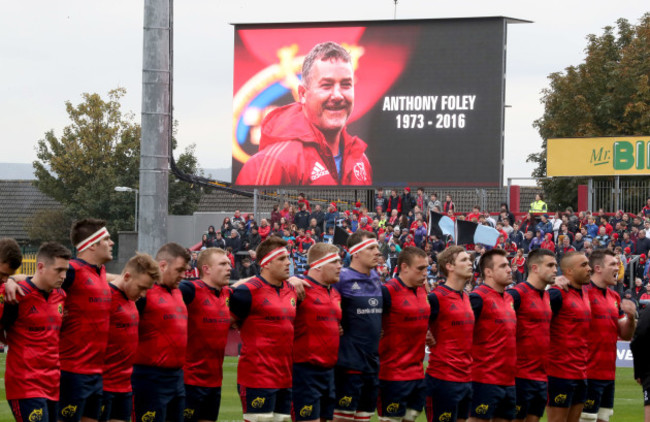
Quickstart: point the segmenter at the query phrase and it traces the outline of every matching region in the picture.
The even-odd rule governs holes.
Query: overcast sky
[[[74,104],[80,103],[83,92],[95,92],[105,96],[108,91],[117,87],[127,88],[127,95],[122,102],[124,111],[132,111],[140,121],[142,50],[143,2],[134,0],[37,0],[21,2],[4,2],[0,20],[0,120],[2,153],[0,162],[30,162],[34,160],[36,143],[50,129],[59,137],[68,122],[64,104],[68,99]],[[196,142],[200,166],[208,168],[229,167],[231,163],[232,68],[233,60],[233,23],[289,22],[393,19],[395,8],[393,0],[270,1],[265,0],[177,0],[175,4],[174,99],[175,119],[179,121],[178,139],[181,147]],[[426,0],[398,0],[397,19],[493,16],[505,16],[533,21],[533,23],[508,25],[506,103],[512,107],[506,110],[505,155],[505,177],[529,177],[533,166],[524,162],[527,155],[540,149],[541,140],[531,124],[544,113],[540,102],[540,91],[548,85],[547,75],[583,61],[587,34],[602,34],[602,28],[622,17],[635,24],[648,9],[641,1],[593,1],[589,2],[553,1],[538,2],[485,0],[450,2]]]

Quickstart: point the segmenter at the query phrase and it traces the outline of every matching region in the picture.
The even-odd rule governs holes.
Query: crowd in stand
[[[650,267],[648,256],[650,249],[650,198],[642,210],[635,214],[620,210],[610,216],[601,209],[597,212],[581,211],[576,214],[570,206],[562,212],[549,213],[540,194],[531,205],[531,212],[514,215],[503,202],[498,210],[483,210],[477,205],[468,213],[458,212],[450,194],[440,201],[436,193],[425,195],[422,187],[414,193],[406,186],[400,195],[395,188],[388,193],[378,188],[373,204],[369,207],[359,202],[344,210],[335,203],[328,204],[325,209],[319,204],[312,206],[304,195],[300,194],[296,203],[285,202],[274,206],[269,219],[261,218],[258,224],[253,215],[235,211],[234,216],[224,218],[220,226],[210,226],[203,236],[199,249],[218,247],[226,250],[233,266],[232,279],[238,279],[260,274],[254,251],[260,242],[271,236],[281,237],[288,242],[293,262],[292,274],[305,271],[306,253],[313,244],[320,242],[333,243],[336,226],[341,227],[349,233],[362,229],[377,234],[383,260],[377,270],[387,280],[395,273],[398,254],[405,246],[416,246],[426,251],[429,261],[429,283],[431,287],[442,279],[436,263],[438,254],[454,241],[446,236],[439,237],[429,232],[428,217],[430,211],[445,214],[453,220],[466,220],[493,227],[501,233],[496,245],[469,244],[464,247],[473,254],[476,264],[484,251],[497,247],[505,250],[510,254],[513,271],[513,284],[526,279],[526,256],[532,250],[543,248],[555,252],[559,261],[565,253],[576,250],[588,254],[597,249],[611,249],[618,256],[621,268],[621,280],[620,293],[639,300],[646,292]],[[635,273],[630,273],[627,264],[636,257]],[[350,257],[342,247],[340,253],[346,263]],[[473,285],[480,283],[477,270]]]

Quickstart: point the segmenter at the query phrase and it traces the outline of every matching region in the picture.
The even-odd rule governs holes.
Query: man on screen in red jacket
[[[298,89],[299,101],[276,109],[269,113],[262,123],[262,133],[260,141],[260,150],[245,163],[236,180],[236,185],[372,185],[372,170],[365,153],[367,144],[358,137],[349,135],[346,130],[346,125],[354,107],[354,75],[351,57],[347,51],[337,43],[326,42],[315,45],[305,58],[302,69],[302,80]]]

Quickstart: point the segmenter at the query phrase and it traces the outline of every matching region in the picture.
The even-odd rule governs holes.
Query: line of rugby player
[[[415,421],[425,407],[428,421],[485,420],[539,420],[546,407],[549,421],[607,421],[613,410],[616,340],[632,338],[636,309],[611,290],[618,267],[613,253],[596,250],[589,259],[580,253],[567,253],[560,262],[565,283],[547,290],[558,274],[554,253],[541,249],[528,255],[529,280],[506,290],[512,279],[506,253],[498,248],[484,253],[479,264],[484,283],[468,295],[463,288],[472,274],[471,256],[461,246],[451,246],[438,255],[438,266],[447,281],[428,295],[424,287],[428,266],[425,251],[407,246],[398,256],[399,276],[382,285],[375,270],[380,256],[375,234],[360,229],[348,238],[351,266],[343,269],[336,245],[317,244],[308,250],[309,271],[301,278],[289,278],[289,258],[284,239],[271,236],[256,249],[262,274],[229,287],[230,261],[223,250],[208,247],[198,258],[200,280],[181,281],[190,258],[186,249],[175,243],[164,244],[154,258],[142,253],[130,259],[120,275],[107,275],[104,265],[112,259],[112,242],[102,220],[86,219],[74,223],[70,237],[78,252],[77,259],[59,244],[47,243],[39,249],[37,273],[31,278],[17,277],[2,286],[2,324],[9,347],[6,376],[7,398],[17,421],[215,421],[219,413],[224,352],[231,323],[239,327],[242,343],[236,378],[245,421],[368,421],[377,410],[380,422]],[[423,366],[426,342],[430,350],[426,375]]]

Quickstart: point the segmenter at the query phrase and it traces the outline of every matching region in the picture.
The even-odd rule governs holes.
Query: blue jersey
[[[339,353],[337,365],[343,368],[360,371],[364,373],[379,373],[379,354],[378,349],[382,324],[382,313],[383,303],[380,278],[375,270],[371,270],[370,275],[360,273],[350,268],[342,268],[340,275],[340,281],[332,286],[339,291],[341,297],[342,319],[341,324],[344,331],[340,341]]]

